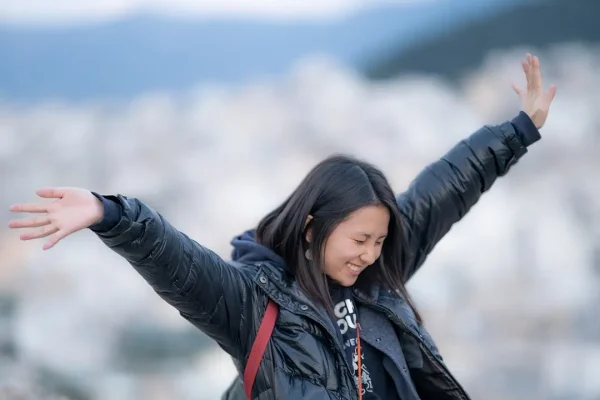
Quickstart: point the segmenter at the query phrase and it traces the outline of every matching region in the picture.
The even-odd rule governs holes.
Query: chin
[[[345,287],[349,287],[353,286],[356,282],[357,281],[357,277],[350,278],[348,277],[344,277],[344,278],[337,280],[340,285]]]

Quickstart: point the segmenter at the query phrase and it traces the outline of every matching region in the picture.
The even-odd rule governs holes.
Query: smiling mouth
[[[346,265],[351,271],[356,272],[360,272],[366,268],[364,267],[360,267],[355,265],[351,263],[346,263]]]

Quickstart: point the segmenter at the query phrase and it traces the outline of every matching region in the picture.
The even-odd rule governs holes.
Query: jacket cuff
[[[89,229],[97,233],[104,233],[109,231],[117,225],[121,219],[123,212],[121,205],[115,201],[110,199],[111,196],[103,196],[93,192],[91,193],[103,202],[104,214],[102,220],[90,226]]]
[[[541,135],[529,116],[525,112],[521,111],[518,116],[511,120],[512,125],[513,125],[518,136],[524,146],[527,147],[531,145],[541,139]]]

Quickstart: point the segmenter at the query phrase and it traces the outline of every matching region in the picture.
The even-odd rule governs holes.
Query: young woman
[[[281,205],[266,216],[256,227],[233,239],[233,261],[225,261],[171,226],[161,215],[137,199],[120,196],[104,196],[78,188],[48,188],[37,191],[38,196],[53,201],[13,205],[11,211],[33,213],[29,218],[11,221],[10,228],[38,228],[20,235],[23,240],[50,237],[43,248],[47,250],[69,234],[89,227],[106,245],[126,259],[163,299],[177,309],[182,316],[216,341],[233,359],[242,375],[269,299],[278,306],[279,314],[252,388],[252,399],[468,399],[468,395],[449,372],[431,337],[425,330],[404,286],[425,260],[438,241],[461,219],[498,177],[503,176],[526,153],[527,147],[541,138],[538,131],[545,122],[556,88],[543,91],[538,57],[528,56],[522,64],[527,80],[527,89],[514,88],[521,98],[523,111],[511,121],[481,128],[449,151],[443,158],[427,167],[404,193],[396,197],[383,174],[372,165],[347,156],[333,156],[319,163]],[[238,381],[225,396],[232,398],[241,385]]]

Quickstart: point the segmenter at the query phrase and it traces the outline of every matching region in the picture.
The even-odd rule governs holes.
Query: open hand
[[[88,190],[76,188],[44,188],[36,192],[39,197],[46,199],[54,199],[50,202],[21,203],[11,206],[10,210],[14,212],[30,213],[34,214],[24,219],[10,221],[8,227],[13,228],[39,228],[20,235],[21,240],[28,240],[49,237],[43,247],[44,251],[52,247],[62,239],[73,233],[86,228],[102,219],[103,215],[103,206],[101,201]]]
[[[523,111],[527,113],[537,128],[540,129],[544,124],[547,118],[550,106],[556,94],[556,85],[551,85],[547,91],[544,91],[540,69],[540,65],[538,57],[526,53],[526,60],[521,62],[526,77],[527,89],[523,90],[515,84],[512,85],[514,90],[520,97]]]

